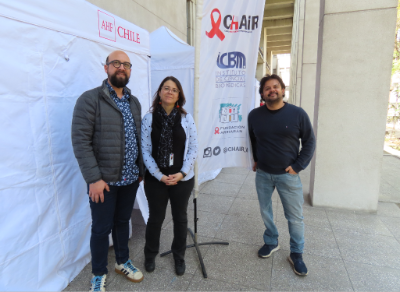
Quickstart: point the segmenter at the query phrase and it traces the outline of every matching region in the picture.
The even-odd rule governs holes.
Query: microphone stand
[[[198,192],[197,179],[195,175],[195,183],[196,183],[194,192],[195,194],[193,201],[194,207],[194,234],[193,231],[189,228],[188,227],[188,231],[192,237],[193,243],[186,246],[188,248],[195,247],[200,263],[202,269],[203,277],[208,278],[203,258],[200,251],[199,246],[204,245],[217,245],[215,244],[224,245],[229,245],[229,242],[212,242],[198,243],[197,238],[197,222],[200,218],[197,218],[197,198]],[[160,254],[160,258],[173,252],[171,250]]]

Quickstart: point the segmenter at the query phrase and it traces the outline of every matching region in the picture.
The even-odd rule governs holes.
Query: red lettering
[[[120,33],[120,29],[123,29],[120,25],[117,30],[118,31],[118,35],[123,38],[123,37]]]
[[[117,30],[118,34],[121,38],[124,38],[131,41],[135,42],[140,43],[139,34],[136,33],[136,41],[135,38],[135,32],[131,31],[120,26],[119,26]],[[122,32],[123,29],[123,34]],[[121,28],[121,32],[120,30]]]
[[[231,23],[230,29],[232,30],[235,28],[233,28],[235,25],[236,29],[234,30],[238,30],[238,21],[233,21],[235,20],[235,16],[233,16],[233,19]]]
[[[107,25],[109,31],[112,32],[112,23],[108,23],[108,27]]]
[[[128,29],[128,33],[126,29],[124,29],[124,38],[128,39],[129,40],[130,40],[129,35],[129,31]]]
[[[102,23],[101,29],[106,30],[112,32],[112,27],[113,27],[111,22],[107,22],[103,20]]]

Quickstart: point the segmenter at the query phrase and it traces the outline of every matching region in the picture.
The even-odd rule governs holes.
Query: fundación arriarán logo
[[[227,14],[223,18],[218,8],[214,8],[210,14],[211,22],[212,27],[210,31],[206,31],[206,35],[210,38],[217,36],[222,42],[226,35],[222,32],[229,33],[236,33],[241,32],[252,33],[252,31],[258,28],[258,24],[259,16],[244,15],[240,16]],[[214,15],[218,13],[218,17],[215,21]],[[223,24],[223,32],[220,28],[222,22]]]
[[[219,116],[219,122],[222,123],[239,123],[241,122],[243,118],[241,114],[240,115],[241,105],[242,104],[223,103],[221,105],[220,103]],[[214,135],[218,134],[226,134],[241,133],[245,130],[245,126],[240,124],[238,125],[229,125],[222,127],[215,127],[214,131]]]
[[[220,105],[219,116],[219,120],[221,123],[240,122],[242,121],[242,115],[239,115],[241,104],[223,103],[221,104]]]

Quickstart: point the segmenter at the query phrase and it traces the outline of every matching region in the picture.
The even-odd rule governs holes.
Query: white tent
[[[184,107],[187,111],[193,115],[194,78],[194,47],[190,46],[180,39],[167,28],[163,26],[150,33],[151,69],[151,94],[154,95],[157,90],[159,85],[164,78],[168,76],[175,76],[181,83],[186,99],[186,104]]]
[[[167,28],[163,26],[150,33],[151,68],[151,95],[154,96],[162,80],[168,76],[174,76],[179,80],[183,88],[186,100],[185,110],[193,115],[194,95],[194,69],[195,49],[176,36]],[[200,173],[198,180],[200,184],[206,181],[214,179],[219,173],[221,169]],[[203,155],[201,148],[199,151],[199,155]]]
[[[1,41],[0,52],[2,71],[0,93],[0,198],[0,290],[41,290],[52,291],[64,289],[90,260],[89,245],[91,218],[86,186],[73,153],[70,135],[72,113],[76,100],[84,91],[99,86],[106,77],[103,67],[107,54],[117,49],[126,51],[135,67],[132,72],[131,81],[128,86],[139,99],[144,110],[148,109],[150,100],[150,58],[150,44],[148,32],[124,20],[81,0],[48,1],[44,0],[20,0],[16,1],[0,0],[0,37]]]

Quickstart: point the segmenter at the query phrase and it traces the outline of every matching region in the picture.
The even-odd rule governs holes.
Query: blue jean
[[[292,253],[303,253],[304,243],[304,231],[303,214],[302,206],[304,202],[301,179],[298,174],[294,175],[288,173],[282,174],[270,174],[259,169],[257,169],[256,176],[256,186],[260,207],[261,215],[265,225],[266,229],[263,236],[265,244],[270,245],[277,245],[279,233],[274,223],[271,197],[273,192],[276,187],[282,203],[285,217],[288,221],[288,226],[290,237],[290,249]]]
[[[139,186],[139,182],[138,181],[126,186],[109,186],[110,192],[104,191],[104,202],[95,203],[89,199],[92,217],[92,223],[90,245],[92,260],[92,273],[97,276],[109,273],[107,267],[108,261],[107,261],[109,245],[109,235],[112,230],[112,235],[116,260],[118,264],[125,263],[129,258],[129,250],[128,246],[129,232],[129,222],[132,212],[137,190]]]

